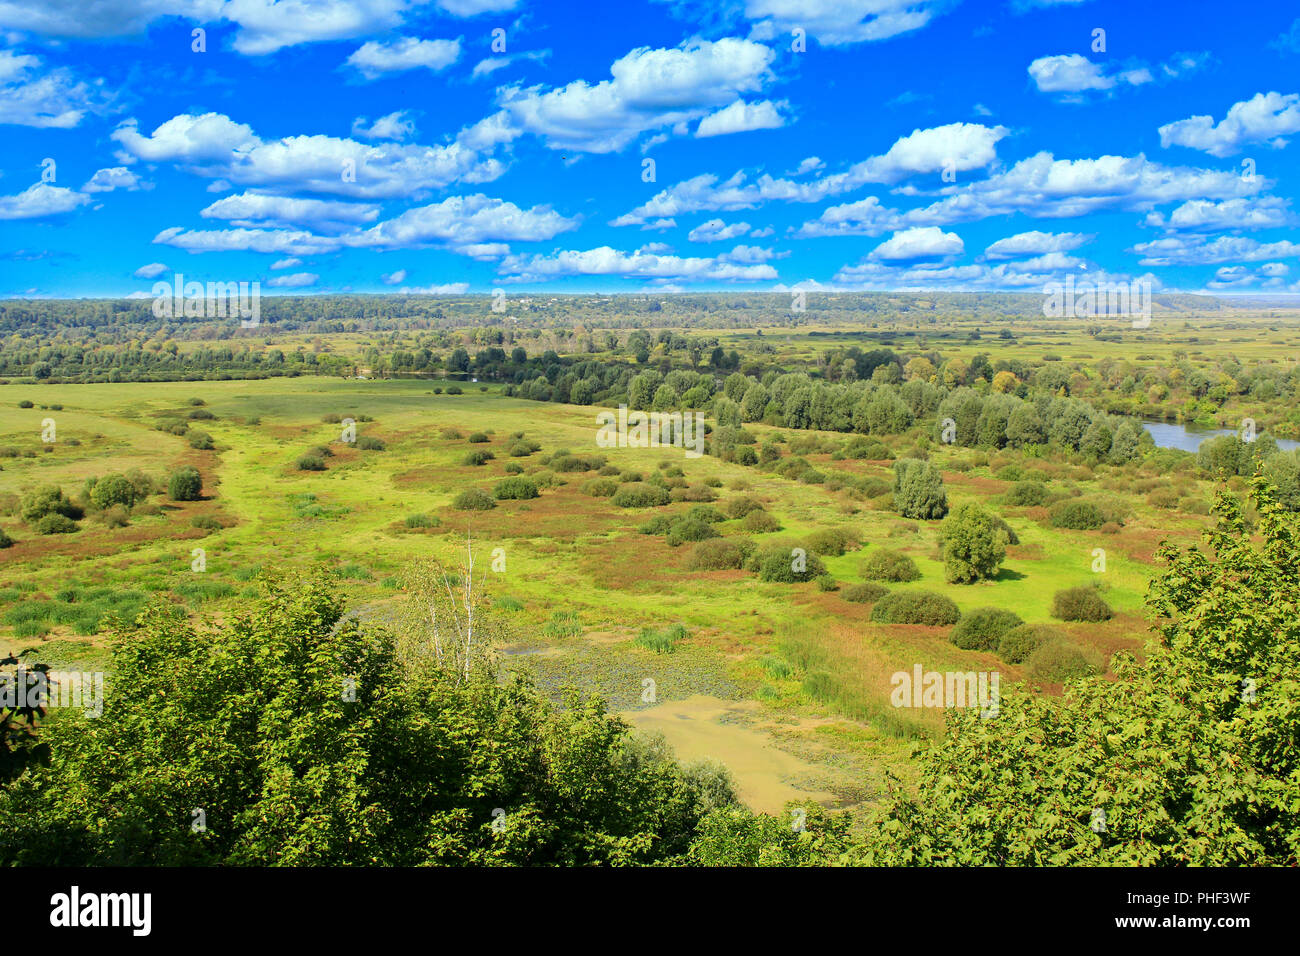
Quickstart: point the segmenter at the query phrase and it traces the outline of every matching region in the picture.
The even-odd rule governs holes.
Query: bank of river
[[[1232,429],[1209,429],[1189,427],[1182,424],[1163,422],[1144,422],[1143,427],[1152,437],[1157,447],[1164,448],[1174,448],[1195,453],[1203,441],[1216,436],[1237,434]],[[1300,447],[1300,442],[1284,439],[1274,439],[1281,450],[1293,450]]]

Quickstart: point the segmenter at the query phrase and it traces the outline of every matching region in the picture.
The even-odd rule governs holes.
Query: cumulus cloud
[[[316,229],[338,230],[374,222],[379,216],[379,207],[372,204],[300,198],[247,192],[221,198],[200,211],[203,218],[229,220],[240,226],[263,227],[281,227],[293,225],[306,225]]]
[[[99,90],[78,79],[67,68],[45,69],[41,57],[17,53],[11,50],[0,50],[0,123],[45,128],[69,129],[77,126],[88,111],[95,109],[103,98]]]
[[[754,103],[747,103],[739,99],[726,107],[705,117],[699,122],[695,134],[698,139],[755,130],[781,128],[785,121],[776,104],[767,100]]]
[[[717,258],[665,256],[640,253],[628,254],[606,246],[582,251],[560,249],[548,255],[512,256],[502,262],[498,271],[510,282],[537,281],[572,276],[614,276],[697,281],[759,281],[777,278],[777,273],[769,264],[749,265],[728,262]]]
[[[15,195],[0,196],[0,220],[34,219],[58,215],[72,211],[90,201],[89,197],[77,191],[44,183],[38,183]]]
[[[459,39],[453,40],[439,39],[429,40],[412,37],[400,37],[388,43],[369,40],[348,57],[346,63],[368,79],[376,79],[388,73],[401,72],[419,68],[439,72],[454,64],[459,58],[461,50]]]
[[[270,270],[281,270],[294,267],[302,264],[302,260],[295,257],[291,257],[278,260],[270,265]]]
[[[687,238],[692,242],[708,242],[723,241],[737,238],[747,233],[751,227],[747,222],[738,222],[730,225],[726,224],[720,219],[712,219],[696,227],[690,231]]]
[[[415,134],[415,125],[408,111],[397,111],[378,118],[369,126],[367,117],[357,117],[352,124],[352,134],[364,139],[375,140],[375,139],[401,141],[408,139]]]
[[[1245,144],[1262,143],[1273,148],[1282,148],[1288,143],[1284,137],[1300,131],[1300,94],[1258,93],[1248,101],[1239,102],[1230,107],[1224,119],[1216,124],[1212,115],[1197,115],[1159,127],[1162,146],[1179,145],[1203,151],[1218,157],[1236,155]]]
[[[419,197],[456,182],[479,183],[496,179],[505,169],[499,161],[460,141],[437,147],[393,143],[363,144],[354,140],[322,135],[302,135],[264,141],[248,126],[216,113],[178,115],[160,125],[150,135],[142,135],[135,120],[124,121],[111,135],[131,157],[149,162],[173,162],[196,174],[223,179],[234,184],[284,191],[308,191],[362,198]]]
[[[1152,266],[1201,265],[1234,262],[1254,262],[1269,259],[1300,257],[1300,245],[1287,240],[1263,243],[1249,237],[1231,236],[1219,236],[1213,239],[1201,236],[1176,236],[1136,244],[1131,251],[1142,256],[1140,264]]]
[[[1157,211],[1150,212],[1145,220],[1146,225],[1171,231],[1252,230],[1293,226],[1296,220],[1289,207],[1289,199],[1273,196],[1230,199],[1219,202],[1204,200],[1190,200],[1175,208],[1167,217]]]
[[[716,41],[694,41],[675,49],[636,48],[613,63],[610,69],[612,78],[593,84],[580,80],[549,90],[541,86],[503,88],[498,95],[504,117],[495,122],[512,136],[528,133],[542,138],[550,148],[595,153],[618,152],[642,134],[699,119],[741,98],[743,94],[759,92],[773,77],[769,68],[774,55],[770,48],[750,40],[726,38]]]
[[[134,277],[145,279],[154,279],[163,274],[169,271],[169,267],[162,263],[155,262],[143,266],[137,269],[133,274]]]
[[[82,186],[82,191],[88,193],[111,192],[117,189],[123,189],[129,191],[136,191],[142,188],[149,188],[149,184],[145,183],[133,172],[124,166],[100,169]]]
[[[639,225],[658,218],[666,218],[698,211],[718,211],[756,208],[769,201],[814,202],[872,183],[895,183],[911,175],[939,173],[945,170],[966,171],[986,167],[996,159],[996,143],[1009,132],[1005,127],[988,127],[978,124],[958,123],[916,131],[897,140],[886,153],[858,163],[843,172],[833,173],[802,182],[763,175],[751,182],[742,170],[723,181],[713,174],[699,175],[661,191],[648,202],[611,222],[615,225]]]
[[[964,251],[964,242],[954,233],[946,233],[936,227],[918,227],[898,232],[879,245],[867,257],[876,261],[897,262],[947,258],[962,255]]]
[[[759,40],[790,39],[792,31],[798,29],[824,46],[842,46],[884,40],[923,28],[934,18],[953,5],[947,0],[745,0],[744,14],[753,24],[753,35]]]
[[[391,285],[401,285],[406,279],[408,274],[406,269],[400,269],[388,274],[381,275],[381,280],[384,284]]]
[[[995,241],[984,251],[985,258],[992,260],[1017,259],[1029,256],[1040,256],[1052,253],[1063,253],[1078,248],[1092,240],[1093,236],[1077,233],[1051,233],[1039,231],[1028,231]]]
[[[313,286],[319,281],[319,275],[305,272],[281,275],[270,279],[266,282],[267,287],[284,288],[300,288]]]

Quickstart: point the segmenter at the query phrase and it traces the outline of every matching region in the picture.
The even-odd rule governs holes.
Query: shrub
[[[507,462],[503,467],[503,472],[510,475],[522,474],[525,468],[516,462]]]
[[[468,442],[473,443],[485,443],[489,441],[489,436],[483,432],[473,432],[468,437]]]
[[[204,408],[196,408],[188,413],[187,417],[192,420],[212,420],[216,417],[212,412]]]
[[[931,520],[943,518],[948,512],[947,496],[940,471],[928,462],[917,459],[901,459],[894,464],[895,477],[893,491],[894,508],[897,513],[905,517]]]
[[[83,515],[83,510],[71,502],[58,486],[45,486],[28,494],[21,500],[20,513],[25,522],[33,523],[48,515],[57,514],[72,520],[80,519]]]
[[[669,492],[663,488],[640,482],[634,482],[623,485],[613,496],[611,500],[615,506],[625,508],[638,508],[662,506],[668,504],[670,500]]]
[[[494,454],[490,452],[479,450],[474,450],[467,453],[461,460],[462,465],[475,467],[484,465],[486,462],[494,459]]]
[[[848,550],[858,547],[860,542],[856,534],[846,529],[840,528],[818,530],[807,537],[807,549],[816,554],[826,556],[841,556]]]
[[[357,449],[373,451],[386,451],[386,444],[381,440],[377,438],[368,436],[359,437],[356,444]]]
[[[326,465],[322,457],[311,454],[299,457],[296,462],[297,469],[301,471],[322,471],[326,470]]]
[[[883,623],[918,624],[933,626],[945,626],[957,623],[961,616],[956,604],[944,595],[922,590],[892,592],[876,602],[872,609],[870,620]]]
[[[77,532],[79,526],[71,518],[59,513],[48,513],[39,519],[34,526],[35,532],[42,535]]]
[[[709,521],[694,515],[686,515],[675,520],[671,523],[666,542],[672,547],[676,547],[686,542],[697,542],[712,538],[719,537],[718,533]]]
[[[1007,504],[1016,507],[1029,507],[1040,506],[1046,502],[1048,495],[1048,488],[1043,482],[1029,480],[1027,481],[1017,481],[1007,493],[1005,499]]]
[[[580,487],[583,493],[592,497],[612,497],[619,489],[618,483],[607,478],[596,478],[586,482]]]
[[[219,520],[215,517],[210,515],[196,515],[191,520],[191,525],[199,529],[210,530],[220,530],[223,526]]]
[[[0,528],[0,549],[6,549],[12,547],[14,543],[12,537],[7,534],[3,528]]]
[[[1047,643],[1068,640],[1062,632],[1047,625],[1024,624],[1013,628],[1003,634],[998,643],[997,654],[1004,661],[1011,664],[1017,664],[1025,662],[1035,650]]]
[[[763,506],[760,502],[750,496],[741,496],[724,502],[723,509],[728,519],[741,519],[753,511],[761,510]]]
[[[688,569],[693,570],[741,569],[752,556],[757,547],[748,538],[740,537],[718,538],[702,541],[696,545],[688,562]]]
[[[987,607],[974,610],[963,616],[951,633],[950,640],[957,647],[969,650],[992,650],[997,647],[1002,636],[1010,630],[1023,624],[1023,620],[1013,612],[1000,608]]]
[[[532,441],[519,440],[512,443],[509,447],[508,452],[511,457],[527,457],[540,449],[540,444]]]
[[[459,440],[463,437],[461,432],[455,428],[448,427],[441,430],[440,437],[445,440]]]
[[[961,505],[943,521],[941,529],[941,546],[947,582],[965,584],[995,577],[1006,554],[1007,534],[999,526],[995,517],[974,503],[967,502]]]
[[[1096,622],[1108,620],[1113,616],[1113,611],[1094,587],[1084,586],[1059,591],[1054,594],[1052,613],[1059,620]]]
[[[461,491],[452,502],[452,508],[463,511],[485,511],[496,507],[496,503],[493,497],[481,489],[475,488],[468,488]]]
[[[606,465],[606,459],[601,456],[588,456],[565,454],[554,456],[549,464],[554,471],[561,472],[597,471]]]
[[[845,600],[855,603],[873,603],[888,593],[888,589],[881,585],[869,582],[849,585],[842,591],[842,596]]]
[[[1060,503],[1051,510],[1051,523],[1053,527],[1077,530],[1096,530],[1106,523],[1105,517],[1097,506],[1089,502],[1069,501]]]
[[[24,399],[19,402],[18,405],[19,408],[28,409],[33,408],[33,402],[29,400]]]
[[[113,474],[105,476],[97,480],[90,492],[90,499],[97,508],[105,509],[114,505],[121,505],[128,508],[135,504],[137,497],[137,489],[125,476]]]
[[[879,549],[869,554],[860,566],[860,575],[867,580],[880,580],[905,583],[918,580],[922,575],[911,557],[890,549]]]
[[[175,501],[188,501],[199,500],[202,490],[202,477],[195,467],[185,466],[173,472],[169,478],[168,485],[168,496]]]
[[[815,554],[795,554],[796,549],[786,545],[772,544],[766,546],[750,560],[751,569],[757,571],[760,580],[785,583],[805,582],[813,580],[826,573],[825,567]]]
[[[530,478],[526,476],[515,476],[503,480],[495,486],[493,494],[499,500],[525,500],[539,497],[539,492],[536,483]]]
[[[437,527],[441,523],[439,519],[422,513],[407,515],[404,521],[405,527],[409,529],[425,529]]]
[[[446,394],[451,395],[458,395],[463,394],[463,389],[457,385],[451,385],[446,388]]]
[[[209,434],[199,431],[194,431],[189,433],[188,440],[190,446],[195,449],[200,450],[211,450],[215,448],[214,440]]]
[[[817,577],[817,585],[819,590],[823,592],[833,592],[839,589],[839,585],[835,578],[828,574]]]
[[[1039,681],[1060,683],[1097,675],[1104,670],[1098,655],[1065,641],[1049,641],[1035,649],[1029,656],[1026,669],[1029,676]]]
[[[743,529],[750,533],[768,533],[781,530],[781,526],[777,519],[768,512],[762,509],[747,513],[742,522]]]

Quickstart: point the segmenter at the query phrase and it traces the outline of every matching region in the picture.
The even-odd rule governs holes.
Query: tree
[[[468,672],[414,653],[423,635],[395,634],[362,623],[346,609],[326,575],[261,579],[265,594],[249,611],[230,621],[193,623],[179,610],[156,604],[116,635],[112,663],[115,684],[132,692],[106,695],[102,717],[90,721],[66,709],[40,727],[51,754],[49,767],[28,767],[17,783],[0,790],[0,863],[56,865],[597,865],[654,863],[683,858],[706,813],[735,802],[729,779],[716,765],[679,766],[661,740],[638,738],[598,700],[573,696],[561,710],[521,678],[501,679],[482,657]]]
[[[78,520],[83,517],[83,510],[68,499],[58,486],[44,486],[22,497],[19,511],[24,521],[33,524],[42,518],[52,514],[57,514],[73,520]]]
[[[942,552],[947,582],[966,584],[995,577],[1006,554],[1007,536],[996,517],[972,502],[960,504],[943,522],[940,531]]]
[[[125,476],[113,474],[98,479],[89,493],[91,500],[100,510],[119,504],[129,508],[137,502],[137,489]]]
[[[1217,527],[1205,535],[1205,549],[1162,547],[1158,555],[1169,565],[1152,584],[1148,599],[1156,634],[1143,663],[1124,652],[1112,662],[1117,680],[1084,679],[1059,698],[1003,689],[997,719],[982,719],[976,709],[948,709],[948,737],[922,757],[919,794],[899,799],[882,814],[852,856],[854,862],[881,865],[1295,866],[1300,860],[1300,755],[1294,745],[1300,731],[1300,582],[1300,518],[1281,509],[1262,480],[1255,480],[1251,494],[1260,515],[1258,544],[1248,531],[1240,502],[1220,492],[1216,502]]]
[[[202,479],[200,473],[191,466],[185,466],[173,472],[169,479],[168,486],[168,494],[171,499],[177,501],[192,501],[200,499],[202,491]]]
[[[932,520],[943,518],[948,512],[947,496],[940,471],[928,462],[916,459],[901,459],[894,464],[895,477],[893,491],[894,509],[898,514],[910,518]]]

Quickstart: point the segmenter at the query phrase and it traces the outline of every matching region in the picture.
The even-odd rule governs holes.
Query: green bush
[[[111,474],[96,480],[90,492],[90,499],[97,508],[105,509],[115,505],[121,505],[128,508],[135,504],[137,497],[137,488],[123,475]]]
[[[1026,670],[1029,677],[1038,681],[1060,683],[1097,675],[1104,670],[1099,657],[1096,653],[1065,641],[1050,641],[1035,649],[1028,658]]]
[[[823,592],[833,592],[839,589],[839,585],[836,579],[828,573],[818,577],[816,582],[819,590]]]
[[[619,489],[618,483],[608,478],[590,479],[581,486],[582,493],[592,497],[612,497]]]
[[[483,432],[472,432],[467,439],[469,443],[485,443],[489,441],[489,436]]]
[[[760,509],[747,513],[742,522],[742,528],[748,533],[768,533],[781,530],[781,526],[777,519],[768,512]]]
[[[917,519],[934,520],[942,518],[948,513],[947,496],[941,474],[938,469],[926,461],[915,459],[901,459],[894,464],[895,478],[893,488],[894,510],[902,516]]]
[[[920,579],[921,574],[913,559],[897,551],[883,548],[872,551],[860,566],[860,575],[867,580],[879,580],[905,583]]]
[[[356,445],[359,450],[382,451],[386,450],[386,446],[384,442],[377,438],[369,436],[363,436],[358,439]]]
[[[965,614],[950,634],[950,640],[957,647],[969,650],[992,650],[997,647],[1002,636],[1010,630],[1023,624],[1023,620],[1016,614],[1008,610],[992,607],[983,607]]]
[[[853,532],[843,528],[831,528],[816,531],[807,537],[807,547],[809,551],[822,556],[841,556],[847,551],[858,547],[860,543],[858,536]]]
[[[751,569],[757,572],[761,580],[773,582],[790,583],[811,581],[825,574],[826,570],[819,558],[814,554],[809,553],[797,554],[798,549],[787,545],[771,544],[766,546],[750,560]]]
[[[739,519],[754,511],[762,510],[763,504],[750,496],[741,496],[727,500],[722,507],[728,519]]]
[[[622,486],[613,496],[611,500],[615,506],[625,508],[638,508],[664,506],[670,502],[670,495],[667,489],[646,483],[634,482]]]
[[[212,436],[204,432],[198,431],[191,431],[188,436],[188,440],[190,447],[199,450],[213,450],[215,446]]]
[[[1043,505],[1046,501],[1048,496],[1048,487],[1041,481],[1025,480],[1016,482],[1006,494],[1006,504],[1017,507],[1031,507]]]
[[[892,592],[878,600],[872,608],[870,619],[879,623],[918,624],[933,626],[945,626],[957,623],[961,616],[956,604],[944,595],[922,590]]]
[[[71,520],[79,520],[84,514],[83,509],[71,502],[58,486],[44,486],[24,496],[20,504],[20,514],[25,522],[34,523],[46,516],[53,514],[61,515]]]
[[[687,515],[674,520],[671,524],[666,541],[671,547],[676,547],[686,542],[697,542],[712,538],[719,537],[718,533],[711,523],[696,516]]]
[[[1058,630],[1048,625],[1038,624],[1023,624],[1006,631],[999,640],[996,654],[1004,661],[1011,664],[1019,664],[1025,662],[1035,650],[1048,643],[1056,641],[1068,641],[1068,637]]]
[[[511,457],[527,457],[539,450],[541,447],[539,443],[529,440],[519,440],[512,443],[509,447],[508,452]]]
[[[70,518],[60,513],[49,513],[40,518],[34,525],[35,532],[42,535],[72,533],[79,530],[77,523]]]
[[[13,538],[2,528],[0,528],[0,549],[6,549],[12,547],[15,542]]]
[[[493,494],[499,500],[525,500],[539,497],[539,492],[536,483],[530,478],[526,476],[514,476],[503,480],[495,486]]]
[[[1100,528],[1106,521],[1104,514],[1097,506],[1089,502],[1075,501],[1059,502],[1050,512],[1052,527],[1076,530],[1094,530]]]
[[[480,450],[469,451],[462,459],[461,463],[466,466],[471,466],[475,467],[484,465],[487,462],[494,459],[494,453]]]
[[[1053,600],[1052,615],[1059,620],[1097,622],[1108,620],[1113,616],[1113,610],[1100,595],[1094,587],[1084,586],[1062,590],[1055,593]]]
[[[407,515],[404,521],[405,527],[409,529],[425,529],[438,527],[441,523],[439,519],[422,513]]]
[[[202,492],[202,479],[199,471],[191,466],[184,466],[171,473],[168,482],[168,496],[175,501],[190,501],[199,500]]]
[[[944,519],[939,533],[947,582],[952,583],[967,584],[995,577],[1005,557],[1008,535],[999,526],[997,518],[971,501],[962,504]]]
[[[889,593],[887,588],[878,584],[869,582],[849,585],[843,589],[842,596],[845,600],[855,603],[872,603]]]
[[[701,541],[694,549],[688,562],[688,570],[716,570],[739,569],[745,566],[756,550],[754,543],[745,537],[729,537]]]
[[[496,502],[491,494],[477,488],[468,488],[461,491],[452,502],[452,508],[463,511],[485,511],[496,507]]]
[[[296,464],[297,469],[301,471],[322,471],[326,470],[326,465],[324,461],[321,457],[314,455],[303,455],[297,459]]]

